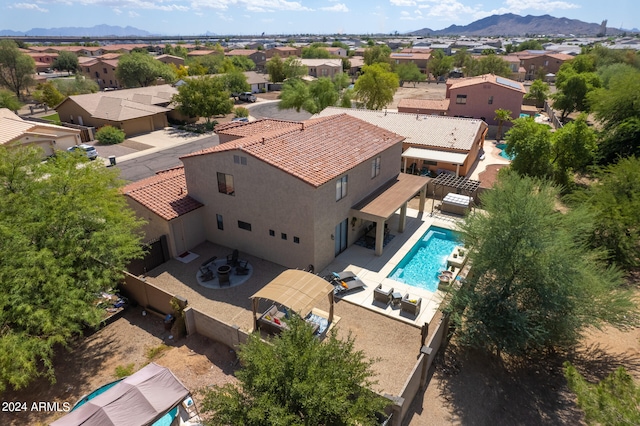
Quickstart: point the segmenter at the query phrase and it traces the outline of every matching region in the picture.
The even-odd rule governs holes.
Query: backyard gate
[[[135,259],[128,265],[127,270],[130,273],[137,276],[146,274],[146,272],[151,270],[162,264],[170,259],[166,234],[155,240],[145,243],[143,246],[145,253],[144,257],[139,259]]]

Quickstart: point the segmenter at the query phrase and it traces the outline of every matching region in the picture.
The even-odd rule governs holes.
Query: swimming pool
[[[440,272],[446,268],[447,259],[456,246],[460,245],[459,234],[454,231],[438,227],[431,226],[419,240],[404,257],[388,276],[388,278],[419,288],[430,291],[435,292],[438,285]]]
[[[501,144],[498,144],[495,146],[501,150],[499,155],[504,158],[510,160],[510,161],[513,160],[513,157],[506,153],[505,148],[506,148],[506,144],[505,143]]]

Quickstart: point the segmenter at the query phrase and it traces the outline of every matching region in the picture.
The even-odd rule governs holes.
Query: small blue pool
[[[388,278],[419,288],[430,291],[435,292],[438,285],[440,272],[446,269],[447,259],[456,246],[460,245],[459,234],[454,231],[438,227],[431,226],[421,238],[404,257],[388,276]]]
[[[506,148],[506,144],[502,143],[503,144],[498,144],[495,146],[501,150],[499,155],[504,158],[510,160],[510,161],[513,160],[513,156],[510,155],[506,153],[505,148]]]

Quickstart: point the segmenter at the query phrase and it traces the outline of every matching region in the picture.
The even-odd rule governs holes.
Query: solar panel
[[[496,77],[496,83],[500,84],[516,89],[521,89],[520,85],[517,82],[500,77]]]
[[[391,55],[394,57],[412,57],[413,55],[409,53],[395,53]]]

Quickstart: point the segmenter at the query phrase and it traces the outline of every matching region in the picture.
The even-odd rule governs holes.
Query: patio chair
[[[343,295],[350,292],[366,287],[364,283],[357,275],[350,271],[344,271],[339,273],[333,272],[333,276],[332,283],[334,286],[334,295]]]
[[[234,249],[232,253],[232,254],[227,255],[227,265],[236,266],[238,262],[239,255],[239,251],[236,249]]]
[[[421,298],[409,298],[411,297],[407,292],[404,296],[400,302],[401,304],[401,311],[417,316],[419,314],[421,306]]]
[[[236,275],[248,275],[249,271],[248,265],[248,261],[247,260],[241,261],[243,260],[238,260],[235,269]]]
[[[201,273],[203,275],[209,271],[210,271],[210,264],[214,262],[217,258],[217,256],[213,256],[201,264],[201,265],[199,269]]]
[[[383,290],[382,288],[382,284],[379,284],[374,290],[374,301],[376,301],[382,303],[386,306],[387,305],[391,302],[394,290],[395,289],[391,288],[388,290]]]

